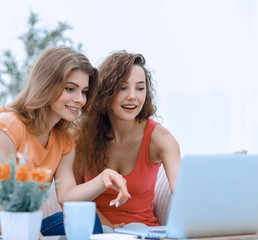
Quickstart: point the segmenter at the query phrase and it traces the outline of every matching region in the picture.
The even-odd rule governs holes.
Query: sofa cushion
[[[169,184],[163,165],[161,165],[158,173],[157,180],[155,187],[155,194],[153,202],[154,206],[154,213],[158,220],[161,226],[162,225],[166,225],[169,212],[170,204],[170,203],[172,199],[172,195]]]
[[[43,218],[47,217],[57,212],[62,211],[61,205],[58,203],[56,193],[55,186],[53,182],[52,181],[51,190],[50,188],[51,193],[50,197],[48,199],[43,205],[41,208],[41,209],[43,213]]]

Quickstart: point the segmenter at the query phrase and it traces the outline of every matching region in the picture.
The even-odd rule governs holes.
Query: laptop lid
[[[258,155],[240,154],[224,154],[222,155],[189,155],[182,158],[181,164],[167,223],[166,236],[173,238],[182,238],[210,236],[254,233],[258,232]]]

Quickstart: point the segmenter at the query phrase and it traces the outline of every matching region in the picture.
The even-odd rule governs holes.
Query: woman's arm
[[[16,148],[14,143],[11,139],[4,131],[0,129],[0,159],[1,157],[3,159],[8,158],[8,160],[15,160],[16,158]]]
[[[110,227],[113,228],[111,229],[118,228],[125,225],[127,223],[115,224],[113,225],[100,211],[97,207],[96,210],[96,211],[100,219],[102,225],[105,225]],[[83,177],[82,178],[75,167],[73,170],[75,179],[76,181],[77,186],[78,184],[82,184],[84,182]]]
[[[150,156],[151,160],[153,163],[157,163],[162,162],[164,166],[165,171],[169,181],[171,192],[173,193],[175,186],[178,173],[180,164],[180,149],[177,141],[176,140],[167,129],[160,125],[157,125],[154,130],[151,136],[150,151]]]
[[[16,149],[15,145],[11,139],[5,132],[0,129],[0,158],[4,160],[4,159],[13,160],[15,161],[16,159]],[[2,209],[0,206],[0,211],[2,211]],[[0,229],[0,235],[1,233],[1,227]]]
[[[62,204],[66,201],[91,201],[108,188],[112,188],[118,192],[117,198],[111,201],[115,204],[121,205],[125,203],[130,196],[127,190],[126,184],[126,180],[119,174],[117,172],[110,169],[106,169],[90,181],[77,185],[74,177],[73,168],[73,163],[75,155],[75,150],[73,149],[72,151],[62,157],[56,172],[55,175],[55,179],[58,180],[57,191],[57,195],[59,203]]]

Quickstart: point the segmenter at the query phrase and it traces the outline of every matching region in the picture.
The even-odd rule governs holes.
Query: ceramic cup
[[[95,223],[96,211],[96,205],[94,202],[80,201],[75,201],[73,202],[64,202],[63,207],[64,221],[64,225],[66,236],[68,240],[86,240],[90,239],[90,236],[93,232],[94,227]]]

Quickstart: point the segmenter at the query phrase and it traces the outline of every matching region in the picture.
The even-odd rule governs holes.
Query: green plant
[[[16,164],[15,161],[5,161],[1,160],[0,165],[0,204],[3,210],[13,212],[30,212],[34,211],[39,210],[45,200],[49,197],[50,193],[50,183],[48,182],[50,175],[49,169],[41,168],[37,168],[31,169],[27,163]]]
[[[10,49],[3,51],[0,62],[0,103],[3,104],[14,99],[21,91],[24,87],[27,81],[28,73],[32,66],[35,60],[44,49],[50,46],[61,45],[70,46],[68,47],[74,48],[78,51],[82,51],[82,44],[78,44],[76,48],[73,45],[73,41],[69,38],[65,37],[65,31],[73,29],[70,25],[64,22],[59,22],[57,27],[54,29],[48,29],[37,27],[39,20],[38,15],[32,12],[31,11],[28,21],[28,30],[22,35],[18,38],[22,43],[24,51],[24,59],[20,60],[17,59]]]

